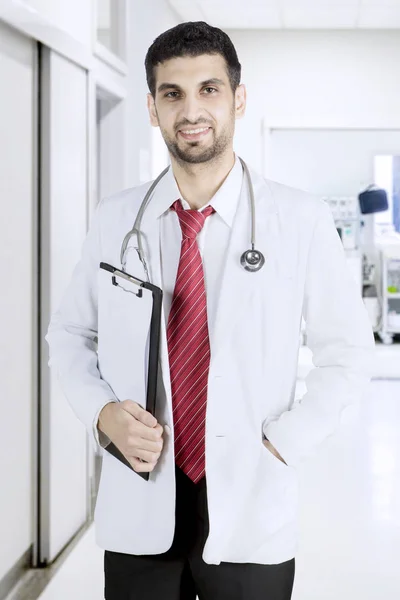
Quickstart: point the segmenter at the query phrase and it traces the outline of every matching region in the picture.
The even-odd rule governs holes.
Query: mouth
[[[197,141],[204,138],[211,131],[211,127],[199,127],[197,128],[187,129],[183,130],[179,130],[178,133],[182,138],[188,141]]]

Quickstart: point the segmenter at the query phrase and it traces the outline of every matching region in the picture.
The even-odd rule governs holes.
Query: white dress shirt
[[[243,177],[243,170],[239,159],[235,155],[235,162],[233,167],[222,185],[207,205],[199,210],[203,211],[209,204],[217,211],[206,218],[204,226],[196,238],[203,264],[207,304],[207,313],[209,330],[213,328],[216,310],[216,302],[223,265],[232,226],[241,192]],[[165,207],[160,215],[161,220],[160,227],[161,271],[165,320],[167,326],[180,258],[182,232],[177,213],[169,209],[173,202],[180,198],[184,209],[190,209],[188,202],[182,197],[171,169],[164,178],[168,177],[165,202]],[[172,258],[167,261],[162,259],[168,254]]]

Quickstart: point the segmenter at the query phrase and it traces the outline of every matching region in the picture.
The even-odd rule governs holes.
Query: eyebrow
[[[208,85],[216,85],[225,86],[225,84],[221,79],[217,78],[212,78],[207,80],[200,83],[200,87],[204,87]],[[159,93],[167,89],[172,89],[170,88],[182,90],[180,89],[182,89],[178,84],[165,82],[167,83],[161,83],[157,90]]]

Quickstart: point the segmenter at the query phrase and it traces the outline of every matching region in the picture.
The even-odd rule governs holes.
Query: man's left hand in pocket
[[[287,464],[280,455],[271,443],[266,438],[265,440],[264,438],[263,443],[268,450],[277,458],[286,465]]]

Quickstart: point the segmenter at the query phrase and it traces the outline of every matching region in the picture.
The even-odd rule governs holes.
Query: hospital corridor
[[[400,0],[198,0],[0,0],[0,255],[3,274],[0,301],[2,407],[0,429],[0,600],[398,600],[400,596],[400,257]]]

